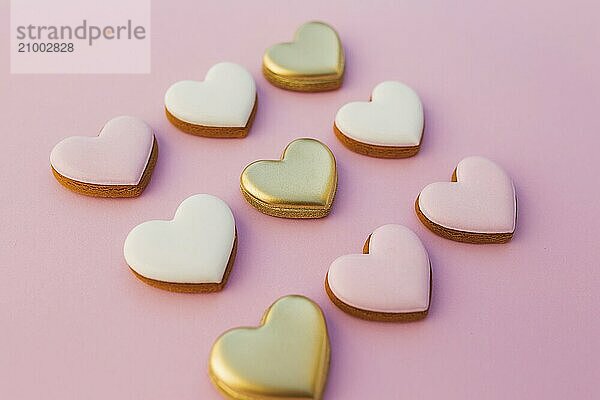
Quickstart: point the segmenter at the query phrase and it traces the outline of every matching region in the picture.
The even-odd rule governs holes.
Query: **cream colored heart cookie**
[[[135,197],[141,194],[149,182],[158,156],[158,146],[151,127],[138,118],[127,116],[121,116],[112,119],[105,124],[97,137],[74,136],[65,139],[58,143],[53,149],[50,156],[51,169],[57,181],[67,188],[81,194],[99,197]]]
[[[274,85],[284,89],[299,91],[307,91],[311,92],[331,90],[339,88],[342,83],[344,71],[344,52],[337,32],[330,26],[322,22],[310,22],[301,26],[296,32],[294,42],[277,44],[267,49],[263,57],[263,72],[267,80]]]
[[[207,137],[236,138],[245,137],[248,133],[256,113],[257,101],[256,89],[254,80],[250,73],[240,65],[228,62],[222,62],[210,68],[203,82],[188,80],[176,82],[166,92],[164,101],[167,119],[178,128],[187,133]]]
[[[124,256],[133,273],[140,279],[150,285],[175,292],[213,292],[221,290],[226,284],[235,259],[237,240],[234,217],[228,205],[217,197],[206,194],[197,194],[186,199],[179,206],[173,219],[169,221],[158,220],[148,221],[136,226],[128,235],[124,244]]]
[[[412,321],[424,318],[429,310],[431,291],[431,268],[427,252],[416,234],[405,226],[390,224],[377,228],[366,241],[362,254],[352,254],[339,257],[331,265],[326,276],[325,285],[326,291],[333,303],[345,312],[363,319],[381,321]]]
[[[452,240],[471,243],[502,243],[510,241],[515,230],[517,217],[517,201],[514,187],[511,179],[497,164],[483,157],[474,156],[463,159],[457,166],[452,177],[452,182],[439,182],[428,185],[421,192],[417,198],[415,205],[417,215],[423,224],[436,234]]]
[[[284,151],[281,160],[264,160],[256,161],[248,165],[241,174],[240,182],[241,192],[249,203],[260,211],[268,215],[287,218],[320,218],[325,216],[329,213],[335,196],[337,184],[337,174],[335,157],[327,146],[314,139],[304,138],[295,140],[288,145]]]
[[[402,158],[414,156],[419,151],[423,134],[424,124],[423,108],[419,97],[415,91],[403,83],[395,81],[386,81],[377,85],[373,91],[370,102],[355,102],[349,103],[340,108],[336,115],[334,125],[334,133],[345,146],[358,153],[370,156],[384,158]]]
[[[326,323],[322,312],[317,304],[302,296],[293,295],[282,297],[267,309],[258,328],[238,328],[227,331],[217,339],[212,348],[209,361],[209,376],[218,389],[228,398],[234,400],[321,399],[328,372],[330,356],[330,347]]]

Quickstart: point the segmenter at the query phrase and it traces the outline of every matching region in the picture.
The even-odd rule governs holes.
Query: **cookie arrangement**
[[[282,296],[269,307],[256,327],[230,329],[214,341],[208,363],[208,377],[225,397],[232,399],[321,399],[324,392],[331,354],[326,319],[318,304],[300,295]],[[223,290],[234,267],[238,238],[234,213],[224,201],[210,194],[196,194],[182,201],[171,220],[153,220],[140,223],[130,231],[123,245],[124,258],[133,275],[144,283],[165,290],[187,293],[209,293]],[[391,223],[372,230],[360,252],[338,256],[324,272],[324,291],[335,306],[352,316],[370,321],[409,322],[426,318],[431,304],[433,276],[429,254],[417,235],[406,226]],[[472,156],[459,161],[450,182],[435,182],[420,190],[414,205],[416,216],[433,233],[454,241],[482,244],[510,242],[516,228],[517,202],[513,182],[500,166],[484,157]],[[51,172],[61,185],[80,194],[99,197],[138,197],[149,183],[158,157],[158,143],[151,127],[136,117],[122,116],[108,121],[97,136],[77,136],[66,138],[55,146],[50,155]],[[287,145],[278,159],[279,148],[241,170],[239,185],[242,197],[258,211],[271,217],[312,219],[327,217],[333,206],[338,184],[335,154],[323,143],[312,138],[298,138]],[[249,133],[259,104],[254,77],[242,66],[224,61],[208,69],[203,81],[181,80],[167,88],[164,98],[166,119],[184,133],[211,138],[245,138]],[[333,134],[350,150],[369,157],[399,159],[418,155],[423,139],[425,123],[422,103],[416,91],[404,83],[390,80],[375,85],[368,101],[358,99],[341,107],[333,118]],[[262,63],[263,76],[272,84],[286,90],[313,92],[338,89],[342,86],[345,64],[344,50],[336,30],[323,22],[310,22],[299,27],[292,42],[276,44],[266,49]]]

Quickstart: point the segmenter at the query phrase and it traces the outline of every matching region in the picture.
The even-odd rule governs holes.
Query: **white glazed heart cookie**
[[[247,136],[255,116],[257,105],[257,98],[255,82],[250,73],[240,65],[228,62],[223,62],[215,65],[209,69],[203,82],[187,80],[177,82],[167,89],[164,100],[166,116],[172,124],[184,132],[200,136],[227,138],[238,138]]]
[[[377,85],[373,91],[370,102],[351,102],[340,108],[336,115],[334,125],[334,132],[338,138],[346,147],[358,153],[374,157],[387,158],[404,158],[416,155],[420,148],[424,127],[424,116],[422,104],[419,97],[415,91],[403,83],[395,81],[386,81]]]
[[[146,283],[167,290],[179,292],[213,292],[221,290],[226,284],[235,259],[237,239],[234,217],[228,205],[217,197],[206,194],[198,194],[188,198],[181,203],[171,221],[156,220],[144,222],[131,230],[124,243],[124,255],[127,263],[136,276]]]
[[[302,25],[296,32],[294,41],[290,43],[281,43],[274,45],[267,49],[263,57],[263,74],[269,82],[278,87],[289,90],[311,92],[333,90],[340,87],[343,79],[345,63],[344,52],[341,42],[337,33],[331,26],[322,22],[309,22]]]
[[[105,124],[97,137],[76,136],[68,137],[57,144],[53,149],[50,156],[51,169],[57,181],[67,188],[81,194],[98,197],[134,197],[140,195],[149,182],[158,156],[158,145],[151,127],[139,118],[128,116],[121,116],[112,119]]]
[[[513,183],[509,176],[494,162],[483,157],[474,156],[463,159],[457,166],[452,177],[452,182],[439,182],[430,184],[423,189],[417,198],[415,205],[417,215],[423,224],[436,234],[452,240],[470,243],[502,243],[510,241],[515,231],[517,216],[517,200]]]

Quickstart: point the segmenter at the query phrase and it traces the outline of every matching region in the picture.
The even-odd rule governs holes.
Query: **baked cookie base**
[[[422,212],[419,205],[419,195],[415,201],[415,210],[418,218],[426,227],[434,233],[440,236],[454,241],[475,244],[484,244],[507,243],[512,239],[514,232],[498,233],[482,233],[461,231],[442,226],[428,219]],[[457,182],[456,169],[455,169],[452,176],[452,182]]]
[[[183,121],[179,119],[169,112],[169,111],[165,106],[165,113],[168,120],[176,127],[180,130],[186,133],[202,137],[217,138],[243,138],[247,136],[255,118],[257,107],[258,99],[256,95],[253,108],[246,124],[244,127],[221,127],[198,125]]]
[[[302,208],[284,207],[271,205],[255,197],[245,190],[244,186],[240,186],[240,189],[247,202],[263,214],[281,218],[306,219],[313,219],[322,218],[328,215],[330,212],[337,188],[337,180],[336,185],[331,201],[327,207],[313,208],[304,207]]]
[[[316,92],[336,90],[343,84],[343,75],[328,75],[313,77],[288,77],[276,74],[263,65],[263,74],[268,81],[275,86],[283,89],[302,92]]]
[[[372,157],[389,159],[406,158],[414,156],[419,152],[421,144],[414,146],[386,146],[363,143],[347,136],[338,128],[334,121],[333,129],[335,136],[349,149],[356,153]]]
[[[156,138],[154,136],[151,153],[148,161],[138,185],[108,185],[94,184],[77,181],[62,175],[51,166],[52,171],[54,176],[59,183],[68,189],[77,193],[89,196],[108,198],[129,198],[139,196],[144,190],[150,181],[151,176],[157,160],[158,154],[158,147]]]
[[[431,265],[430,266],[429,304],[427,309],[423,311],[403,313],[393,313],[373,311],[355,307],[344,302],[335,296],[328,283],[328,273],[325,278],[325,291],[332,302],[343,311],[349,314],[359,318],[372,321],[389,322],[410,322],[420,320],[426,317],[428,314],[431,303],[432,283],[433,285]],[[368,254],[371,235],[369,235],[363,248],[363,254]]]
[[[136,277],[148,285],[161,289],[173,292],[184,293],[212,293],[220,291],[224,288],[227,283],[232,268],[234,263],[237,251],[237,233],[236,231],[233,247],[221,282],[215,283],[178,283],[168,282],[152,279],[141,275],[130,267],[130,269]]]

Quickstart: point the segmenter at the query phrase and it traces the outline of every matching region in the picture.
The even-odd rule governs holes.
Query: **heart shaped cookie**
[[[346,147],[358,153],[374,157],[387,158],[404,158],[416,155],[420,148],[424,126],[423,108],[419,97],[415,91],[403,83],[394,81],[386,81],[377,85],[373,91],[370,102],[351,102],[340,108],[336,115],[334,125],[334,133]]]
[[[281,160],[266,160],[256,161],[248,165],[241,174],[240,185],[242,193],[248,202],[260,211],[268,215],[287,218],[320,218],[329,214],[335,195],[337,184],[337,175],[335,158],[328,147],[315,139],[304,138],[295,140],[288,145],[284,151]]]
[[[226,284],[235,259],[237,240],[234,217],[228,205],[217,197],[206,194],[196,194],[181,202],[172,221],[153,220],[145,222],[132,229],[124,242],[124,256],[133,273],[144,282],[153,286],[176,292],[213,292],[221,290]]]
[[[230,330],[221,335],[213,345],[209,361],[209,376],[218,389],[230,399],[258,400],[263,399],[321,399],[328,373],[330,354],[329,341],[325,319],[318,305],[303,296],[293,295],[282,297],[267,309],[262,319],[260,328],[239,328]]]
[[[165,95],[165,107],[166,115],[170,122],[184,132],[200,136],[227,138],[238,138],[247,136],[256,112],[257,102],[257,97],[254,79],[248,71],[238,64],[227,62],[223,62],[215,65],[209,69],[203,82],[187,80],[177,82],[168,89]]]
[[[416,234],[405,226],[389,224],[377,228],[366,241],[362,254],[352,254],[339,257],[330,266],[325,281],[326,291],[333,303],[347,313],[368,320],[391,321],[411,321],[424,318],[429,310],[431,291],[431,271],[430,262],[427,252]]]
[[[344,71],[344,52],[337,32],[330,26],[322,22],[309,22],[301,26],[296,32],[294,42],[277,44],[267,49],[263,57],[263,73],[267,80],[274,85],[284,89],[311,92],[331,90],[339,88],[342,83]]]
[[[140,195],[149,182],[158,156],[158,146],[152,130],[145,122],[137,118],[129,116],[121,116],[112,119],[105,124],[97,137],[74,136],[65,139],[58,143],[53,149],[50,156],[51,169],[57,181],[70,190],[86,195],[100,197],[134,197]]]
[[[427,186],[422,190],[417,198],[415,205],[417,215],[423,224],[436,234],[457,241],[471,243],[504,243],[510,241],[515,230],[517,215],[517,201],[514,187],[511,179],[497,164],[483,157],[473,156],[464,159],[459,163],[454,172],[451,183],[443,182],[434,183]]]

